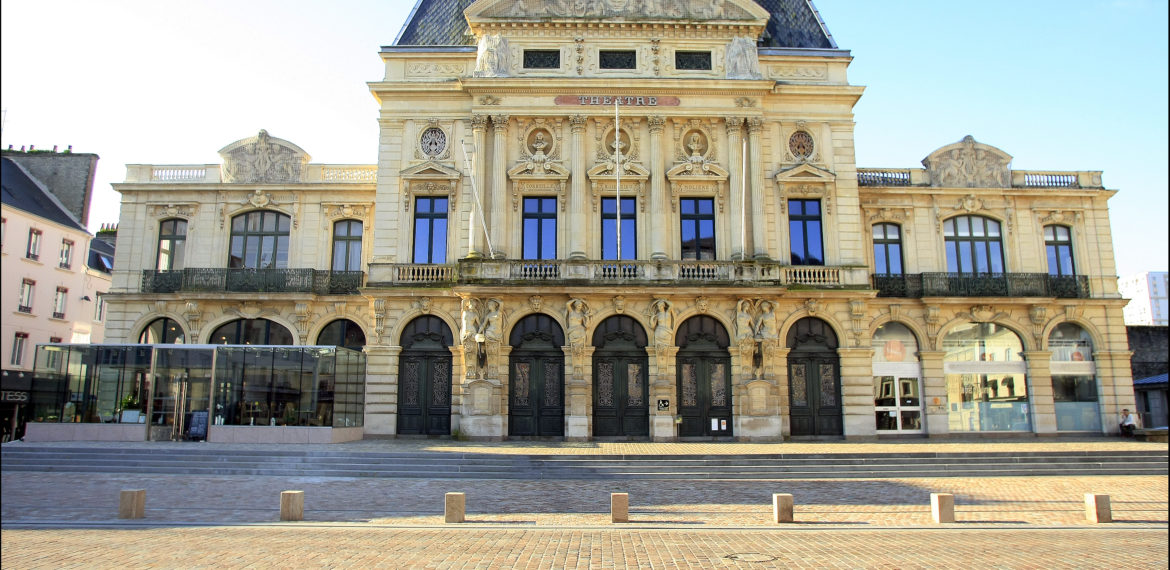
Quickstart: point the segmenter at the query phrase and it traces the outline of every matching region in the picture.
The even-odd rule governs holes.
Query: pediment
[[[666,176],[671,182],[693,180],[697,181],[726,180],[729,176],[729,172],[717,164],[712,162],[688,162],[679,164],[667,171]]]
[[[1011,155],[993,146],[977,142],[971,135],[967,135],[961,141],[939,148],[922,160],[922,164],[926,167],[933,187],[980,188],[1008,187],[1010,183],[1010,171]]]
[[[775,175],[774,179],[777,183],[784,184],[826,184],[835,182],[836,178],[835,174],[830,171],[808,164],[801,164],[785,170],[781,171]]]
[[[569,176],[569,170],[557,162],[549,161],[542,162],[534,161],[522,161],[507,172],[509,178],[528,180],[566,180]]]
[[[587,175],[591,179],[606,180],[615,180],[617,177],[614,171],[614,164],[611,162],[602,162],[587,171]],[[621,179],[625,180],[629,179],[634,180],[645,180],[649,178],[649,171],[637,163],[631,162],[623,163]]]
[[[726,0],[722,1],[700,0],[479,0],[465,10],[464,14],[474,31],[478,23],[494,20],[563,20],[648,21],[685,21],[716,22],[727,21],[765,25],[770,17],[769,12],[751,0]]]
[[[419,179],[432,179],[457,180],[461,178],[462,173],[455,169],[437,162],[432,161],[428,161],[423,163],[410,167],[401,170],[399,174],[400,178]]]
[[[236,141],[220,149],[219,153],[223,160],[223,181],[229,183],[284,183],[301,181],[304,169],[310,160],[309,156],[303,149],[288,141],[270,136],[266,130],[260,130],[258,135]]]

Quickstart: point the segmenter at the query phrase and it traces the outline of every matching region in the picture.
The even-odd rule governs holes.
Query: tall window
[[[18,311],[24,313],[32,313],[32,305],[35,288],[35,281],[23,278],[18,301]]]
[[[602,258],[606,260],[618,259],[617,228],[617,198],[602,198],[602,227],[601,236]],[[621,260],[631,260],[636,259],[637,232],[635,198],[621,198]]]
[[[63,239],[59,257],[59,267],[67,269],[71,267],[74,247],[74,241]]]
[[[900,228],[897,224],[882,223],[873,225],[872,229],[874,260],[875,264],[874,273],[885,275],[899,275],[903,273],[902,260],[902,246]]]
[[[681,257],[685,260],[714,260],[716,255],[714,201],[710,198],[681,198],[680,203],[680,217]]]
[[[1070,230],[1067,226],[1051,225],[1044,228],[1048,265],[1048,274],[1059,276],[1075,276],[1075,269],[1072,252],[1072,246]]]
[[[822,238],[822,227],[820,200],[788,200],[791,249],[791,264],[796,265],[824,265],[824,260]]]
[[[165,317],[156,319],[146,326],[141,333],[139,341],[140,344],[183,344],[185,339],[185,335],[181,327],[176,321]]]
[[[448,211],[448,198],[432,197],[417,197],[415,203],[414,248],[414,263],[446,263],[446,258]]]
[[[95,305],[94,322],[103,322],[105,317],[106,308],[105,297],[105,293],[100,292],[95,294],[96,299]]]
[[[20,366],[23,361],[23,357],[29,334],[22,332],[16,332],[14,336],[11,355],[10,364],[14,366]]]
[[[1098,405],[1098,388],[1095,374],[1093,341],[1087,331],[1076,324],[1067,322],[1056,325],[1050,333],[1048,339],[1048,347],[1052,353],[1050,366],[1057,427],[1057,431],[1079,431],[1100,432],[1101,422]]]
[[[362,263],[362,244],[363,226],[360,221],[352,220],[343,220],[335,223],[333,234],[332,271],[360,271]]]
[[[177,270],[185,268],[185,245],[187,221],[178,219],[172,219],[161,222],[160,227],[157,260],[157,270],[163,271],[168,270]],[[235,225],[233,220],[233,231]]]
[[[57,287],[54,300],[53,313],[53,318],[60,319],[64,319],[65,315],[67,300],[68,289],[63,287]]]
[[[1001,239],[1000,222],[979,216],[959,216],[945,221],[943,226],[946,249],[948,272],[969,274],[978,273],[1004,273],[1004,266]]]
[[[38,260],[41,246],[42,231],[35,229],[30,229],[29,231],[28,244],[26,252],[27,259]]]
[[[256,211],[234,217],[232,223],[229,268],[286,268],[288,260],[290,217],[277,212],[265,211]]]
[[[523,227],[523,259],[556,259],[556,198],[524,198]]]

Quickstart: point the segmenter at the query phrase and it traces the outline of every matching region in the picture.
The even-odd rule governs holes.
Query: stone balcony
[[[439,265],[417,264],[371,264],[367,287],[419,287],[452,286],[458,284],[568,286],[586,285],[663,286],[805,286],[819,288],[868,288],[868,269],[864,267],[804,266],[782,265],[774,262],[702,261],[678,260],[674,261],[534,260],[462,260],[456,263]]]

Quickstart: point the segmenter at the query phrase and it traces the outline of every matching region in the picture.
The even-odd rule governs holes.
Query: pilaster
[[[873,394],[873,381],[872,368],[873,350],[869,348],[838,348],[837,352],[840,360],[844,433],[847,439],[868,438],[876,438],[875,405]]]
[[[492,158],[492,181],[491,190],[485,205],[487,211],[486,215],[490,216],[489,233],[491,237],[491,246],[493,250],[490,254],[495,259],[506,257],[500,248],[504,242],[506,227],[505,217],[508,205],[507,178],[508,151],[507,146],[507,139],[509,116],[500,114],[491,116],[493,133]]]
[[[483,202],[483,191],[485,184],[484,154],[485,150],[485,133],[488,120],[487,115],[472,115],[472,121],[473,141],[476,152],[472,166],[473,170],[471,174],[474,181],[470,191],[478,196],[466,201],[470,210],[469,221],[469,236],[467,257],[472,259],[481,258],[485,249],[483,226],[486,225],[486,221],[481,219],[480,206]]]
[[[762,172],[762,134],[764,123],[762,117],[752,117],[747,120],[749,137],[750,161],[750,176],[747,186],[750,193],[752,258],[759,260],[771,260],[767,244],[767,222],[764,209],[764,194],[766,186]]]
[[[650,174],[649,223],[643,225],[648,231],[651,254],[650,258],[654,260],[669,260],[667,250],[672,233],[666,229],[673,227],[669,204],[670,198],[667,193],[665,181],[665,168],[663,162],[662,136],[666,120],[661,116],[650,116],[648,122],[650,137]]]
[[[1028,398],[1030,404],[1033,433],[1054,435],[1057,431],[1055,407],[1050,363],[1052,356],[1051,351],[1026,351],[1024,355],[1027,367],[1027,376]]]
[[[725,118],[725,125],[728,141],[729,201],[728,217],[731,221],[730,226],[734,228],[739,228],[740,232],[733,232],[730,249],[732,260],[743,260],[746,256],[746,236],[747,229],[744,218],[743,163],[744,159],[742,145],[742,125],[745,118],[738,116],[730,116]]]
[[[587,119],[581,115],[573,115],[569,120],[571,132],[572,148],[570,152],[572,157],[571,162],[572,169],[570,191],[567,235],[569,243],[569,259],[578,260],[587,260],[586,250],[587,236],[591,234],[586,226],[587,215],[586,210],[588,206],[586,174],[586,154],[584,142]]]
[[[922,368],[923,396],[925,405],[924,431],[931,437],[949,435],[949,418],[948,411],[950,404],[947,399],[945,376],[943,372],[943,361],[946,354],[944,351],[919,351],[919,356]]]

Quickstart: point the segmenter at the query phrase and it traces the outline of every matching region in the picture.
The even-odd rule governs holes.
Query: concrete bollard
[[[955,523],[954,510],[954,498],[953,494],[943,493],[931,493],[931,503],[932,517],[935,523]]]
[[[304,492],[298,490],[282,491],[280,498],[280,521],[302,521],[304,517]]]
[[[773,507],[774,523],[794,522],[794,500],[792,494],[773,494]]]
[[[1085,493],[1085,507],[1087,520],[1091,523],[1101,523],[1112,522],[1110,495]]]
[[[140,489],[136,490],[123,490],[120,492],[119,511],[119,518],[128,519],[139,519],[144,518],[145,494],[145,490]]]
[[[616,523],[629,523],[629,500],[628,493],[611,493],[611,522]]]
[[[445,494],[445,523],[460,523],[465,522],[465,493],[460,493],[451,492]]]

